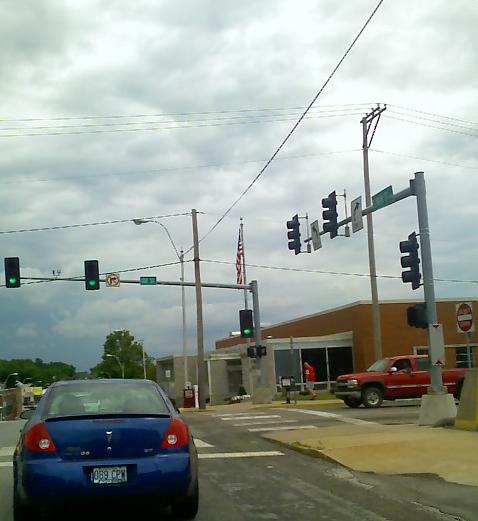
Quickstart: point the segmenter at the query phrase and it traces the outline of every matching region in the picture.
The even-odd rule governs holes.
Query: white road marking
[[[218,417],[237,416],[246,416],[251,414],[251,412],[245,412],[241,413],[227,413],[217,414],[213,414],[214,417]]]
[[[194,443],[197,449],[198,448],[210,448],[214,446],[198,438],[194,438]]]
[[[325,418],[329,418],[346,423],[357,425],[377,425],[377,422],[367,421],[349,417],[333,413],[322,411],[316,411],[301,409],[282,409],[284,410],[318,416]]]
[[[11,462],[0,462],[0,468],[3,467],[12,467],[13,465],[13,463]]]
[[[246,426],[259,425],[278,424],[277,420],[273,420],[269,421],[263,421],[265,422],[259,421],[249,422],[234,424],[232,425],[235,427]],[[281,420],[280,422],[281,424],[286,423],[296,423],[300,420]]]
[[[259,451],[257,452],[242,452],[220,453],[202,453],[198,455],[198,459],[220,459],[237,458],[256,457],[279,456],[283,456],[284,453],[277,451]]]
[[[276,418],[281,418],[281,416],[279,415],[255,415],[253,416],[232,417],[220,418],[224,421],[235,421],[250,420],[254,420]]]
[[[16,447],[0,447],[0,457],[3,456],[12,456],[14,452],[15,448]]]
[[[306,425],[304,426],[278,426],[276,427],[272,426],[268,427],[252,428],[248,429],[249,432],[255,432],[276,431],[292,430],[307,429],[315,429],[316,427],[312,425]]]

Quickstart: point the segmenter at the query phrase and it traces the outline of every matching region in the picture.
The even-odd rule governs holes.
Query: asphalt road
[[[446,483],[432,476],[381,476],[350,471],[334,463],[292,451],[262,438],[265,429],[322,427],[337,422],[351,422],[410,423],[415,421],[418,411],[417,407],[384,408],[376,410],[350,409],[341,406],[305,412],[280,409],[265,409],[239,414],[225,412],[221,414],[207,412],[183,414],[195,436],[200,456],[200,510],[197,521],[261,521],[299,519],[303,521],[331,520],[336,521],[443,521],[458,520],[475,521],[478,508],[478,495],[475,488]],[[12,479],[8,451],[0,449],[0,521],[12,521],[11,500]],[[0,427],[0,447],[13,447],[21,422],[4,422]],[[168,512],[159,510],[153,513],[147,510],[142,512],[149,519],[170,519]],[[111,519],[121,520],[131,517],[111,507]],[[139,505],[133,505],[133,512],[140,513]]]

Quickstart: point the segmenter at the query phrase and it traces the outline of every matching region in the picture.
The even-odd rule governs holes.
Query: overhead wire
[[[207,123],[165,126],[159,126],[140,128],[125,128],[97,129],[70,131],[65,132],[61,131],[55,132],[29,132],[10,134],[0,134],[0,138],[28,137],[51,136],[58,136],[111,133],[153,131],[176,130],[197,128],[216,127],[242,125],[288,122],[297,119],[294,117],[282,117],[272,119],[239,121],[212,123]],[[324,116],[311,116],[301,119],[320,119],[332,117],[339,117],[360,115],[361,112],[336,114]]]
[[[77,224],[54,226],[44,227],[25,229],[20,229],[12,230],[0,231],[0,234],[9,234],[46,231],[65,229],[87,227],[132,222],[136,219],[145,220],[159,219],[182,216],[186,216],[190,215],[190,211],[189,213],[179,213],[156,216],[145,217],[114,220],[95,222]]]
[[[309,111],[315,103],[344,61],[347,57],[366,28],[382,4],[384,0],[380,0],[347,49],[312,100],[303,113],[276,149],[270,158],[244,190],[225,211],[224,213],[200,240],[200,242],[209,236],[219,225],[230,212],[242,199],[259,179],[283,148],[297,128],[307,115]],[[192,245],[184,254],[188,253],[193,249]]]
[[[308,273],[330,275],[361,277],[365,277],[370,278],[370,273],[347,272],[333,271],[299,268],[295,268],[246,263],[246,268],[253,268],[275,270]],[[478,284],[478,280],[445,279],[441,278],[434,278],[433,280],[437,282],[469,283],[474,283]],[[201,259],[201,262],[229,265],[235,265],[235,262],[206,259]],[[376,275],[376,278],[383,279],[397,279],[402,280],[401,276],[391,275]]]
[[[147,270],[156,268],[167,267],[181,264],[181,261],[173,261],[171,262],[154,265],[131,268],[100,273],[99,276],[104,276],[111,272],[118,273],[125,273],[139,271]],[[26,285],[46,283],[57,282],[64,282],[64,280],[59,279],[55,279],[28,281],[30,282],[22,282],[21,285]],[[78,276],[68,277],[68,279],[77,280],[82,281],[85,275],[80,275]],[[191,260],[184,260],[185,263],[194,262]],[[7,286],[3,283],[0,288],[4,288]],[[27,277],[21,277],[24,278],[29,278]]]
[[[120,172],[114,172],[99,174],[71,175],[69,176],[56,176],[49,178],[37,179],[29,177],[17,179],[15,176],[10,180],[1,181],[3,185],[22,183],[55,182],[59,180],[91,178],[92,177],[98,179],[114,176],[145,175],[153,175],[168,172],[172,172],[189,170],[226,167],[227,166],[242,165],[256,163],[262,163],[267,159],[263,159],[240,160],[221,163],[215,163],[194,165],[179,167],[173,167],[140,171]],[[276,159],[279,161],[336,154],[348,153],[361,151],[363,149],[346,149],[342,150],[328,151],[305,154],[301,154],[286,156],[282,156]]]

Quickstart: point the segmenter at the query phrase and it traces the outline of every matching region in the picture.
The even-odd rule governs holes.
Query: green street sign
[[[140,285],[156,285],[157,283],[157,278],[154,276],[150,276],[152,277],[140,277]]]
[[[382,208],[392,203],[393,198],[393,189],[391,185],[372,196],[372,204],[375,210],[376,209]]]

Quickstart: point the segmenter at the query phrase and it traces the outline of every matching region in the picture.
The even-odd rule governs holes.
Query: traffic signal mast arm
[[[406,198],[415,195],[414,184],[415,180],[411,178],[409,187],[393,195],[393,197],[390,203],[385,206],[389,206]],[[362,215],[367,215],[386,207],[384,206],[378,208],[373,206],[374,205],[367,207],[362,210]],[[348,224],[352,222],[352,215],[342,220],[337,223],[337,229]],[[318,234],[321,236],[329,234],[328,230],[323,230]],[[308,237],[304,242],[312,241],[312,237]]]

